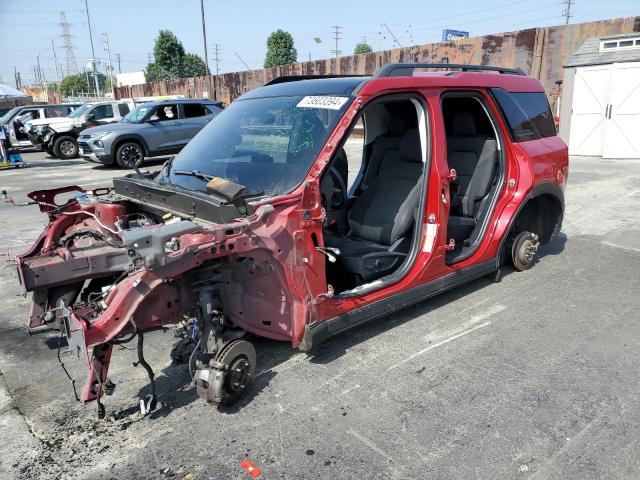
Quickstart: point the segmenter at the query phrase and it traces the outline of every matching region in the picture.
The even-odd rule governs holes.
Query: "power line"
[[[336,59],[339,57],[342,52],[339,48],[339,40],[342,39],[341,34],[342,27],[340,26],[333,26],[334,31],[334,35],[333,37],[335,41],[335,49],[330,52],[335,54]]]
[[[382,26],[386,28],[386,29],[392,37],[397,45],[401,48],[403,48],[402,46],[395,35],[387,24],[387,23],[384,22],[380,25]]]
[[[250,67],[248,65],[242,58],[239,54],[238,52],[234,52],[235,54],[242,63],[246,68],[248,70],[250,70]]]
[[[565,5],[565,9],[563,10],[562,14],[565,19],[565,24],[569,25],[569,21],[572,16],[571,11],[571,7],[575,2],[575,0],[563,0],[563,4]]]

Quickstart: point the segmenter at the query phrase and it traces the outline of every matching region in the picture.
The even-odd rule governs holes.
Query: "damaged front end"
[[[309,292],[303,281],[289,288],[290,279],[301,277],[297,257],[304,254],[285,225],[300,214],[294,204],[283,203],[277,207],[282,215],[275,214],[273,205],[250,201],[240,194],[232,198],[188,191],[155,183],[152,179],[130,176],[114,180],[114,189],[87,191],[77,186],[32,192],[28,196],[49,218],[49,223],[29,250],[15,259],[23,293],[32,292],[32,303],[28,323],[30,329],[46,326],[61,329],[73,354],[87,364],[87,377],[80,394],[81,402],[97,400],[101,417],[105,412],[99,399],[114,386],[107,376],[113,345],[138,338],[139,363],[147,370],[152,386],[152,395],[140,401],[143,414],[155,408],[156,398],[153,372],[143,357],[143,332],[172,324],[183,324],[187,333],[182,361],[188,361],[200,396],[211,402],[222,404],[234,402],[247,387],[255,368],[256,356],[253,346],[242,338],[246,331],[274,339],[298,342],[304,325],[292,321],[294,314],[305,319]],[[63,195],[71,198],[63,203],[55,203]]]

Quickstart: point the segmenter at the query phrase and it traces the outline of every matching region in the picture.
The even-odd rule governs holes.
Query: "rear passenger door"
[[[144,131],[144,136],[152,155],[157,155],[170,154],[179,151],[185,143],[182,125],[182,119],[179,118],[178,104],[162,104],[157,106],[147,121]]]
[[[214,116],[208,108],[208,105],[197,103],[186,103],[181,105],[182,109],[182,129],[184,142],[185,146]]]

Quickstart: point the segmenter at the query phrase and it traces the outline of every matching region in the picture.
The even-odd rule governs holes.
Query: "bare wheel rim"
[[[61,143],[60,147],[60,151],[66,156],[71,155],[75,152],[75,147],[74,143],[68,140],[66,140]]]
[[[125,164],[132,165],[130,164],[137,165],[141,162],[142,158],[141,151],[137,146],[133,145],[127,145],[122,149],[121,153],[121,157]]]

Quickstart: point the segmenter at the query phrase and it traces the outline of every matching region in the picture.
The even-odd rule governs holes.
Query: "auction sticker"
[[[314,108],[323,109],[338,110],[348,101],[348,97],[328,96],[305,96],[297,105],[298,108]]]

